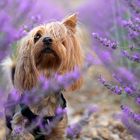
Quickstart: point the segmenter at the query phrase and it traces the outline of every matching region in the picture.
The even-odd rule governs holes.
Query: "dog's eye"
[[[65,46],[66,44],[66,42],[64,41],[62,41],[62,45]]]
[[[41,38],[41,34],[39,33],[37,33],[34,37],[34,43],[35,43]]]

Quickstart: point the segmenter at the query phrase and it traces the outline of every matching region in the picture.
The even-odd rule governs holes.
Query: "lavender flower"
[[[114,49],[118,48],[117,47],[117,43],[114,41],[108,40],[107,38],[103,38],[101,37],[96,33],[92,33],[93,37],[103,45],[103,46],[108,47]]]
[[[131,21],[133,20],[125,21],[124,22],[124,27],[127,27],[131,30],[135,32],[139,32],[138,33],[140,32],[139,24],[140,24],[138,20],[138,19],[137,17],[136,22]]]
[[[138,54],[131,55],[133,56],[129,55],[130,54],[126,51],[122,51],[122,54],[127,58],[132,61],[140,63],[140,56],[136,55]]]
[[[137,114],[135,113],[127,106],[122,105],[121,108],[123,112],[124,113],[129,117],[127,118],[131,118],[135,123],[140,124],[140,114]]]
[[[121,85],[127,86],[125,85],[129,83],[132,84],[132,80],[134,85],[135,80],[136,82],[137,80],[137,79],[135,75],[131,70],[127,69],[127,67],[123,66],[119,66],[121,67],[118,67],[115,73],[116,76],[113,78],[117,79],[120,78],[118,79],[122,81],[120,81]]]
[[[140,105],[140,97],[137,97],[136,99],[136,103]]]
[[[115,94],[119,95],[122,94],[122,88],[118,86],[119,85],[114,86],[106,82],[104,78],[101,76],[100,75],[99,80],[104,86]]]
[[[140,123],[140,114],[137,114],[132,111],[129,107],[125,106],[121,106],[123,113],[121,117],[121,119],[126,128],[127,128],[129,132],[131,132],[134,137],[138,140],[139,140],[140,136],[140,132],[139,134],[140,130],[140,125],[139,127]]]
[[[124,90],[127,94],[132,94],[133,90],[129,87],[125,87]]]
[[[99,107],[95,105],[91,105],[93,106],[89,106],[89,107],[85,112],[82,118],[76,123],[70,125],[67,129],[67,137],[73,139],[74,138],[78,138],[84,126],[88,125],[89,120],[91,116],[92,115],[94,115],[92,114],[98,111],[99,111]]]
[[[42,133],[40,134],[48,135],[52,132],[53,128],[55,128],[57,124],[61,121],[66,113],[66,109],[61,109],[63,108],[59,107],[56,109],[56,111],[55,115],[51,121],[48,120],[48,122],[44,127],[44,123],[43,125],[42,120],[40,120],[39,119],[38,124],[41,128]]]
[[[123,22],[124,27],[128,29],[129,35],[131,39],[136,40],[140,35],[140,24],[139,19],[140,21],[139,17],[132,17],[130,20],[126,21]]]
[[[119,95],[123,93],[124,94],[126,94],[134,98],[135,98],[137,104],[138,103],[139,105],[139,96],[140,96],[139,92],[140,90],[136,88],[131,86],[127,86],[123,84],[121,86],[115,85],[109,83],[101,76],[100,75],[99,80],[107,89],[108,89],[114,94],[115,94]],[[122,83],[122,80],[121,82],[119,78],[119,82]]]
[[[135,122],[135,124],[131,121],[129,119],[127,115],[123,114],[121,116],[121,120],[129,132],[132,133],[132,134],[134,137],[135,138],[138,140],[140,139],[140,132],[139,134],[140,130],[140,128]]]
[[[132,1],[134,0],[129,1],[131,0],[125,0],[129,6],[132,10],[133,11],[137,14],[139,14],[140,12],[140,10],[139,5],[140,7],[140,2],[137,0]]]

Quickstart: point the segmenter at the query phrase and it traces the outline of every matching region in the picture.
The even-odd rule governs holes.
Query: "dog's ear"
[[[73,14],[65,18],[62,22],[64,25],[73,31],[75,31],[77,23],[77,14]]]
[[[16,88],[21,91],[29,90],[32,89],[33,86],[35,86],[37,79],[37,72],[33,59],[31,52],[32,45],[32,41],[27,37],[26,37],[21,40],[22,41],[18,44],[19,46],[17,52],[16,66],[15,71],[14,80],[14,84],[15,88]]]

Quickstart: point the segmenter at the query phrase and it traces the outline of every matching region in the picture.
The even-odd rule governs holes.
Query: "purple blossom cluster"
[[[122,114],[121,119],[121,120],[125,126],[133,135],[135,139],[139,140],[140,136],[140,132],[139,134],[140,130],[139,126],[135,125],[137,124],[132,122],[133,121],[130,121],[127,115],[124,114],[126,113]]]
[[[90,117],[94,114],[92,113],[97,113],[95,112],[99,111],[99,107],[95,105],[91,105],[93,106],[89,106],[85,112],[82,118],[76,123],[72,124],[69,126],[68,125],[67,132],[67,137],[71,139],[78,138],[84,126],[88,125]]]
[[[135,122],[139,125],[140,123],[140,114],[134,113],[129,107],[125,106],[122,105],[121,108],[123,112],[124,114],[125,112],[125,116],[126,115]]]
[[[140,114],[138,113],[136,113],[131,109],[127,106],[125,105],[121,105],[122,112],[121,116],[121,120],[124,125],[129,131],[130,132],[131,132],[134,137],[139,140],[140,136]],[[140,92],[133,88],[128,86],[129,87],[123,87],[116,85],[111,84],[107,82],[104,78],[100,76],[99,81],[108,89],[113,93],[114,93],[118,95],[124,94],[124,93],[134,98],[136,100],[134,100],[139,106],[140,104]]]
[[[25,1],[21,1],[21,3],[15,1],[14,3],[12,0],[3,0],[1,1],[0,16],[1,21],[0,24],[1,27],[0,32],[1,33],[0,40],[0,60],[6,56],[11,50],[12,43],[14,43],[19,37],[20,35],[22,38],[21,32],[18,32],[19,26],[18,28],[19,22],[20,20],[24,20],[26,18],[23,16],[22,15],[26,15],[27,14],[23,11],[29,12],[31,8],[31,4],[29,2]],[[20,11],[20,15],[14,10],[11,11],[12,8],[18,10],[16,11]],[[16,8],[12,7],[15,6]],[[13,15],[13,19],[12,17]]]
[[[115,94],[119,94],[118,95],[122,94],[122,88],[117,85],[113,86],[112,84],[107,83],[103,77],[101,76],[100,75],[99,80],[104,86]]]
[[[124,56],[125,57],[132,61],[140,63],[140,56],[137,54],[132,55],[132,56],[125,50],[123,51],[122,52],[122,53]]]
[[[135,87],[136,86],[131,85],[122,83],[122,81],[118,81],[118,84],[120,85],[117,85],[114,83],[115,84],[107,82],[101,75],[99,78],[100,83],[105,87],[111,91],[113,93],[119,95],[123,94],[127,94],[127,95],[132,97],[135,98],[136,103],[139,104],[140,96],[140,89]],[[113,78],[114,76],[116,80],[116,76],[113,75]]]
[[[116,41],[112,41],[106,38],[103,38],[96,33],[92,33],[93,37],[98,41],[104,46],[109,48],[116,49],[117,47],[117,42]]]
[[[140,14],[140,10],[139,7],[140,5],[139,0],[125,0],[130,8],[131,8],[134,13],[139,14]]]
[[[134,17],[134,18],[131,19],[133,20],[125,21],[124,21],[123,25],[124,23],[124,27],[126,27],[132,30],[133,31],[137,32],[138,34],[140,32],[140,28],[139,27],[140,23],[140,19],[138,17]]]
[[[135,38],[140,36],[140,18],[138,17],[132,17],[131,20],[125,21],[123,23],[124,27],[127,28],[128,28],[129,34],[129,35],[131,38]]]
[[[132,109],[131,109],[127,106],[121,106],[123,112],[121,116],[121,119],[126,128],[132,133],[135,139],[139,140],[140,136],[140,132],[139,134],[140,130],[140,126],[139,128],[140,122],[140,114],[137,114],[132,111]]]

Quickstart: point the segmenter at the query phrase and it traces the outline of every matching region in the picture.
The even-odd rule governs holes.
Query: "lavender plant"
[[[139,29],[139,23],[140,15],[139,13],[140,9],[138,5],[140,5],[140,1],[134,0],[129,0],[131,1],[125,0],[127,1],[122,1],[121,5],[126,4],[128,5],[128,9],[126,12],[130,11],[129,12],[128,17],[125,21],[122,19],[122,26],[123,30],[127,30],[129,32],[123,34],[125,40],[117,40],[117,37],[116,39],[118,43],[118,45],[115,44],[115,46],[119,46],[117,48],[115,47],[113,42],[107,39],[102,38],[102,37],[95,33],[93,33],[93,36],[95,40],[103,46],[113,49],[115,48],[116,50],[110,52],[112,59],[113,55],[118,56],[120,56],[121,61],[120,65],[118,59],[115,60],[115,62],[112,60],[110,64],[115,63],[117,65],[116,66],[109,70],[113,73],[114,82],[108,82],[101,76],[99,76],[99,81],[108,89],[113,93],[119,95],[126,94],[127,96],[131,96],[134,100],[135,103],[139,105],[140,92],[139,85],[139,66],[140,60],[139,56],[140,54],[139,49],[139,45],[140,41],[139,38],[140,34]],[[121,105],[122,112],[122,116],[121,119],[123,123],[130,132],[134,137],[135,138],[139,140],[140,138],[140,129],[139,118],[140,114],[138,113],[133,113],[136,111],[134,111],[127,106],[123,105]],[[123,65],[123,69],[120,71],[118,67],[122,67]],[[125,72],[123,73],[122,71],[125,67]],[[119,32],[116,30],[116,33],[117,31],[119,36]],[[111,35],[110,38],[112,38]],[[131,76],[131,81],[130,79]]]

